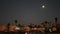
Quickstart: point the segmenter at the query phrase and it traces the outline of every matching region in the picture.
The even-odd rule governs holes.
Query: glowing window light
[[[25,34],[27,34],[26,32]]]
[[[18,27],[16,27],[16,30],[20,30],[20,28]]]

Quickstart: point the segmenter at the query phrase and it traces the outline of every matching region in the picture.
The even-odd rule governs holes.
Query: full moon
[[[42,4],[42,8],[45,8],[44,4],[43,6]]]

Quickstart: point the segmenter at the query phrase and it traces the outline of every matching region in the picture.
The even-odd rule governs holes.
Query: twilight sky
[[[46,0],[48,1],[42,0],[0,0],[0,10],[1,8],[0,13],[0,24],[7,24],[8,22],[12,24],[14,24],[14,20],[17,19],[18,21],[18,23],[27,25],[28,24],[32,23],[36,24],[40,24],[42,22],[47,21],[45,20],[54,22],[54,17],[58,17],[59,19],[57,20],[60,20],[60,0]],[[44,6],[45,4],[45,8],[40,7],[43,5],[42,2],[45,1],[44,4],[45,2]]]

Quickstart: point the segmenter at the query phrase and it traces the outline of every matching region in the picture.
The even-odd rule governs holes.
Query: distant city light
[[[20,30],[20,28],[18,27],[16,27],[16,30]]]
[[[26,32],[25,34],[27,34]]]

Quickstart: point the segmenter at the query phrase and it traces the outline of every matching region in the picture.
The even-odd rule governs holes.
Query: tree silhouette
[[[55,18],[55,22],[57,25],[57,22],[58,18],[56,16]]]
[[[15,20],[15,24],[17,27],[17,20]]]
[[[49,22],[47,21],[45,21],[45,24],[48,28],[49,24],[48,26]]]
[[[44,22],[40,24],[43,25],[45,28],[45,23]]]
[[[15,23],[17,23],[17,20],[15,20]]]
[[[46,24],[49,22],[45,21],[45,25]]]
[[[8,30],[7,28],[7,34],[11,34],[9,32],[9,28],[10,24],[9,22],[7,25]]]
[[[57,27],[57,23],[58,19],[59,18],[55,17],[55,24]]]

